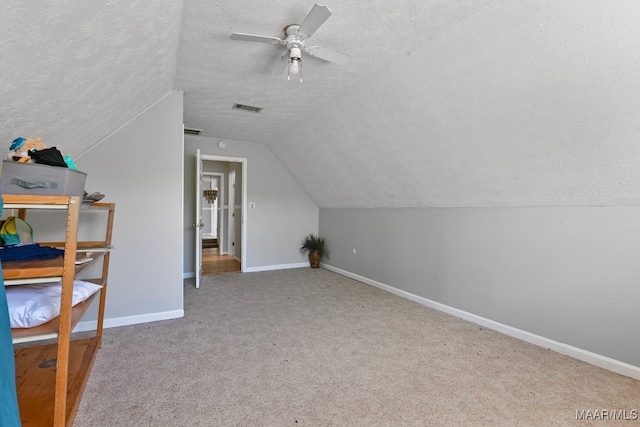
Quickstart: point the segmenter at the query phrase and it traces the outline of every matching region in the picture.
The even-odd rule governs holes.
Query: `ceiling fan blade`
[[[311,10],[300,25],[298,29],[298,35],[304,39],[310,36],[330,17],[332,13],[326,6],[315,4]]]
[[[324,48],[317,46],[313,46],[305,49],[307,53],[315,57],[334,63],[341,65],[344,65],[348,63],[350,59],[350,56],[333,50]]]
[[[288,62],[287,55],[288,57],[288,50],[283,53],[274,63],[270,71],[270,74],[275,75],[279,75],[285,72],[287,68]]]
[[[241,33],[234,33],[229,37],[234,40],[249,41],[262,42],[274,44],[279,43],[285,42],[279,38],[275,37],[266,36],[249,34]]]

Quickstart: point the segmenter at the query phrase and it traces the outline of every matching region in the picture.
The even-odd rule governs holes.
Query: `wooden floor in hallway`
[[[241,273],[241,266],[240,262],[230,255],[220,255],[219,248],[203,248],[202,253],[202,259],[203,275],[213,275],[222,274]]]

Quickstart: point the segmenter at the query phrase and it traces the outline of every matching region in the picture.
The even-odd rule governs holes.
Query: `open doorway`
[[[225,181],[229,182],[229,190],[235,182],[235,169],[227,174],[223,172],[210,172],[205,170],[214,168],[222,170],[228,169],[228,165],[224,164],[215,168],[216,164],[203,165],[201,184],[203,198],[201,203],[202,215],[202,275],[207,276],[221,274],[241,273],[241,261],[228,251],[221,250],[222,241],[233,242],[234,238],[233,232],[234,226],[225,227],[224,217],[229,205],[228,200],[235,200],[234,195],[231,191],[226,191]],[[225,240],[224,235],[230,236]]]
[[[202,249],[217,248],[219,245],[219,237],[221,229],[219,218],[221,210],[221,200],[224,200],[224,189],[225,175],[220,172],[202,172],[201,186],[202,190],[202,200],[201,204],[202,214]]]
[[[203,246],[202,255],[202,272],[203,276],[209,276],[214,275],[240,273],[241,271],[241,262],[231,255],[226,254],[221,255],[219,247],[212,247],[204,248]]]
[[[246,159],[204,155],[199,155],[200,165],[199,171],[198,208],[199,225],[197,233],[196,245],[199,245],[198,251],[201,255],[196,261],[196,270],[202,275],[229,274],[242,271],[242,260],[246,252],[246,217],[245,213],[246,199]]]

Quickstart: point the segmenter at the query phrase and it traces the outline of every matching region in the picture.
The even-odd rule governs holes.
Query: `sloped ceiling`
[[[40,137],[46,145],[56,147],[73,157],[79,155],[133,118],[172,90],[175,76],[179,29],[182,6],[180,2],[137,0],[124,2],[82,1],[35,1],[3,0],[0,5],[0,138],[8,155],[11,141],[19,136],[30,138]]]
[[[320,207],[640,205],[640,1],[577,0],[549,1],[466,0],[432,1],[394,0],[325,3],[334,13],[308,41],[352,56],[350,63],[342,67],[307,56],[303,57],[303,83],[268,73],[273,63],[283,51],[281,46],[230,40],[230,33],[241,32],[281,37],[284,25],[300,23],[314,3],[292,0],[160,1],[114,2],[1,2],[0,7],[0,137],[8,146],[15,136],[40,136],[49,145],[57,145],[72,156],[79,155],[172,90],[184,91],[184,125],[203,130],[203,136],[266,143]],[[231,110],[234,102],[264,107],[260,114]]]

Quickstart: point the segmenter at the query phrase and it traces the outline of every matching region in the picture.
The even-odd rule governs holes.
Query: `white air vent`
[[[263,110],[263,109],[264,108],[247,105],[235,103],[232,108],[235,109],[259,113]]]
[[[202,131],[201,129],[187,128],[185,126],[184,130],[184,134],[191,135],[199,135],[203,132]]]

